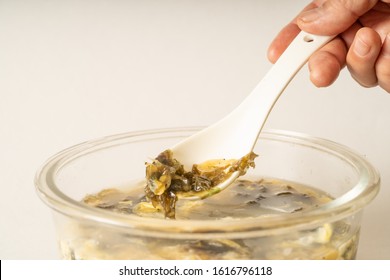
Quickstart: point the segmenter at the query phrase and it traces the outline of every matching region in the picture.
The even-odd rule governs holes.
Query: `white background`
[[[0,0],[0,243],[0,259],[58,259],[54,227],[50,211],[36,196],[33,181],[35,172],[49,156],[69,146],[97,137],[134,130],[179,126],[208,125],[223,117],[242,101],[271,66],[266,57],[266,49],[275,35],[309,1],[209,0],[67,0]],[[390,96],[379,88],[365,89],[357,85],[345,69],[336,83],[327,89],[317,89],[308,81],[308,72],[305,66],[279,100],[266,125],[270,128],[293,130],[333,140],[348,146],[362,154],[380,171],[382,178],[382,190],[365,212],[358,259],[390,259],[390,169]]]
[[[247,260],[217,260],[201,262],[192,260],[167,260],[163,261],[159,260],[105,261],[87,261],[83,260],[77,261],[46,260],[42,261],[21,261],[7,260],[2,262],[2,269],[1,273],[2,279],[9,280],[32,279],[50,280],[89,279],[101,280],[112,279],[131,279],[144,280],[157,279],[161,280],[168,279],[208,280],[227,279],[243,280],[254,279],[265,279],[282,280],[291,278],[291,275],[299,275],[300,280],[312,280],[314,274],[316,280],[326,280],[335,278],[335,271],[338,277],[349,279],[353,278],[366,279],[374,278],[379,280],[388,270],[389,260],[362,260],[345,262],[337,261],[294,260],[288,261],[277,260],[269,261]],[[124,275],[119,275],[121,270]],[[247,272],[244,272],[245,267]]]

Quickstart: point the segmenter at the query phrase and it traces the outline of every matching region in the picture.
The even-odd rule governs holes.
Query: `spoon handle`
[[[219,121],[174,146],[173,150],[177,159],[187,167],[191,168],[192,164],[203,162],[210,159],[231,158],[240,158],[251,152],[270,112],[275,103],[288,84],[313,53],[325,44],[331,40],[334,36],[319,36],[301,32],[297,36],[251,93],[236,109]]]
[[[261,103],[265,102],[264,99],[268,95],[273,99],[275,98],[274,94],[279,93],[279,96],[289,83],[310,57],[313,53],[335,37],[336,36],[322,36],[309,34],[303,31],[301,31],[284,52],[268,72],[258,84],[248,98],[253,97],[253,98],[257,97]]]
[[[245,136],[245,138],[249,140],[246,146],[244,144],[238,154],[242,155],[251,150],[255,143],[251,143],[249,139],[256,139],[260,132],[269,114],[277,100],[286,87],[296,74],[308,60],[312,54],[336,36],[324,36],[314,35],[301,31],[254,89],[250,95],[232,112],[232,116],[226,116],[233,119],[235,115],[245,118],[247,125],[240,127],[238,133]],[[241,139],[240,144],[243,143]]]

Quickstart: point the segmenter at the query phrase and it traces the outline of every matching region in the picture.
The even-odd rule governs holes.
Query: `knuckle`
[[[338,1],[334,1],[334,2],[340,6],[338,8],[348,13],[355,18],[359,18],[361,15],[369,10],[375,5],[377,1],[375,0],[364,0],[366,1],[358,0],[340,0]]]
[[[368,83],[368,82],[357,81],[362,87],[366,88],[370,88],[374,87],[378,85],[378,82],[373,83],[375,82]]]
[[[353,79],[363,87],[368,88],[374,87],[377,86],[379,81],[375,75],[358,75],[357,73],[351,72],[350,72]]]

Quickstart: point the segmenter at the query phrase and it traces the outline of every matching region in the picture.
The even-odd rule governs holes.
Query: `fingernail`
[[[371,47],[362,40],[361,38],[357,37],[355,42],[354,45],[354,50],[357,55],[362,56],[366,56],[370,51]]]
[[[304,23],[308,23],[316,20],[320,17],[320,13],[318,9],[319,8],[316,8],[305,12],[300,15],[299,20],[300,20]]]

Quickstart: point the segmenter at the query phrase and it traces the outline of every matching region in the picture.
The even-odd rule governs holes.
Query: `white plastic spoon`
[[[191,170],[193,163],[201,163],[213,159],[238,159],[246,155],[251,152],[264,125],[276,101],[289,83],[313,53],[335,37],[333,36],[320,36],[314,35],[301,31],[248,97],[233,111],[218,122],[204,129],[174,146],[171,149],[175,158],[183,164],[186,170]],[[182,198],[191,199],[200,199],[221,191],[232,183],[239,176],[238,172],[234,172],[227,180],[207,191],[208,194],[203,193],[193,196],[185,196]]]

